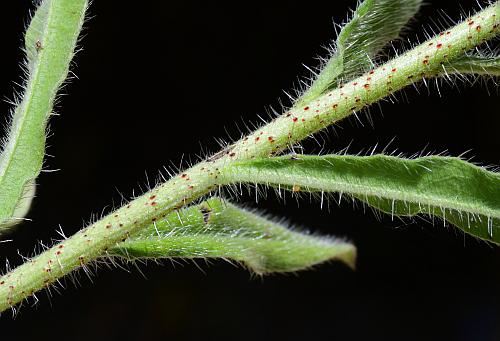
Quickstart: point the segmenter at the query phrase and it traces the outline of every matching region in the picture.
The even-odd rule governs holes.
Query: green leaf
[[[25,65],[27,77],[24,86],[24,95],[14,110],[7,137],[3,141],[0,157],[0,232],[22,219],[29,209],[35,190],[35,180],[41,171],[45,149],[46,134],[45,130],[48,120],[51,115],[57,91],[67,76],[70,64],[84,18],[85,11],[87,7],[87,0],[44,0],[40,4],[26,32],[25,39],[25,46],[26,58]]]
[[[312,101],[326,92],[336,87],[341,83],[350,80],[372,68],[374,59],[381,53],[383,48],[391,41],[399,37],[401,31],[408,22],[419,10],[422,0],[365,0],[359,4],[351,19],[341,30],[334,45],[335,50],[328,61],[324,65],[321,71],[307,91],[298,99],[296,106],[302,106]]]
[[[244,182],[284,187],[296,191],[313,191],[338,192],[355,197],[384,212],[399,216],[412,216],[421,213],[442,218],[454,224],[467,233],[500,244],[500,174],[486,170],[457,158],[449,157],[432,156],[413,159],[404,159],[386,155],[360,156],[331,155],[321,156],[301,156],[285,156],[235,163],[222,170],[221,179],[224,183]]]
[[[479,55],[467,55],[460,58],[454,60],[446,64],[446,68],[449,72],[461,74],[470,74],[483,75],[500,76],[500,55]]]
[[[221,258],[233,260],[244,264],[255,273],[260,274],[295,271],[307,268],[325,261],[335,259],[341,261],[354,268],[356,249],[352,244],[329,237],[319,237],[290,230],[255,213],[237,207],[218,198],[212,198],[202,203],[171,214],[123,242],[109,252],[114,255],[130,259],[155,258]]]

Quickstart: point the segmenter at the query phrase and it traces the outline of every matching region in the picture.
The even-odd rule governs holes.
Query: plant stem
[[[177,209],[221,186],[219,174],[221,169],[236,160],[240,161],[269,156],[284,150],[289,146],[357,111],[425,77],[438,76],[443,63],[461,55],[466,51],[493,37],[498,33],[500,14],[500,4],[496,2],[469,19],[355,80],[321,96],[307,105],[287,112],[253,133],[203,162],[162,184],[77,233],[70,238],[59,243],[0,278],[0,312],[16,304],[37,291],[49,285],[65,275],[93,260],[106,254],[106,250],[138,230],[163,217],[173,210]]]

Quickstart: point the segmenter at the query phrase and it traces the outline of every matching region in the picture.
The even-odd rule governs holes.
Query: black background
[[[279,109],[279,98],[288,103],[283,91],[297,85],[297,77],[309,74],[301,64],[315,65],[315,58],[334,35],[332,19],[340,23],[356,1],[256,1],[227,4],[199,1],[122,2],[95,0],[90,12],[93,17],[86,26],[83,48],[73,70],[79,78],[66,87],[57,112],[62,115],[52,120],[46,169],[60,169],[59,173],[42,173],[29,223],[21,224],[9,243],[1,244],[1,259],[8,257],[12,265],[21,263],[17,251],[24,255],[32,254],[37,240],[49,241],[57,237],[55,230],[60,223],[68,236],[78,230],[93,213],[100,213],[102,208],[121,201],[117,190],[128,196],[146,182],[145,170],[152,182],[162,167],[195,158],[201,148],[215,153],[218,147],[213,138],[235,139],[240,134],[234,122],[258,122],[256,114],[264,114],[269,104]],[[14,320],[8,312],[0,318],[0,339],[13,340],[86,340],[203,339],[207,340],[310,339],[366,340],[370,339],[435,340],[500,340],[500,250],[462,234],[453,228],[421,222],[379,220],[346,202],[321,211],[317,202],[301,201],[299,210],[292,199],[284,206],[272,195],[257,205],[278,216],[287,216],[294,224],[307,226],[316,231],[348,237],[359,247],[358,269],[354,273],[341,264],[325,264],[312,271],[254,279],[246,271],[223,262],[199,263],[203,272],[191,263],[140,266],[147,280],[136,270],[100,269],[92,282],[82,275],[79,289],[69,283],[59,296],[54,290],[50,303],[45,292],[37,294],[41,301],[33,308],[25,306]],[[426,150],[457,155],[471,149],[467,155],[484,164],[499,164],[499,119],[497,90],[493,87],[489,96],[484,85],[468,86],[459,83],[455,88],[444,85],[439,96],[434,86],[429,93],[422,86],[420,95],[412,88],[398,95],[399,104],[384,103],[372,109],[374,128],[363,118],[363,125],[348,119],[323,136],[322,147],[331,152],[352,144],[350,150],[355,153],[377,145],[384,146],[395,136],[390,148],[409,154]],[[0,4],[1,73],[0,93],[11,99],[13,81],[19,81],[22,34],[31,1],[19,0]],[[415,29],[432,24],[431,17],[439,21],[438,8],[454,18],[460,17],[459,3],[465,9],[476,8],[475,0],[447,1],[427,1]],[[318,151],[320,146],[307,142],[308,152]],[[0,110],[5,116],[10,106],[2,101]],[[250,197],[241,200],[256,206]]]

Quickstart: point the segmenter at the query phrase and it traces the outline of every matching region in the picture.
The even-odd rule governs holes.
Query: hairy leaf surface
[[[334,45],[334,51],[309,89],[297,101],[297,106],[305,105],[329,90],[335,88],[342,82],[348,81],[361,74],[373,67],[373,60],[391,40],[397,39],[401,31],[408,22],[418,11],[421,5],[422,0],[364,0],[354,12],[350,21],[341,30]]]
[[[432,156],[413,159],[404,159],[386,155],[362,156],[331,155],[321,156],[309,156],[301,155],[296,157],[285,156],[242,162],[229,166],[221,172],[225,183],[242,182],[261,184],[291,189],[295,192],[302,191],[314,191],[337,192],[348,194],[384,212],[399,216],[412,216],[421,213],[442,218],[454,224],[466,232],[482,239],[500,243],[500,174],[486,170],[457,158],[449,157]]]
[[[240,262],[256,273],[261,274],[276,272],[286,272],[300,270],[331,259],[340,260],[354,268],[356,249],[352,244],[329,237],[321,237],[291,230],[277,223],[271,221],[253,212],[237,207],[218,198],[212,198],[200,204],[171,214],[130,238],[111,250],[112,254],[132,259],[143,258],[223,258]]]
[[[45,151],[46,129],[47,122],[52,112],[58,89],[66,78],[77,41],[82,25],[87,4],[87,0],[44,0],[40,4],[26,32],[25,39],[25,46],[26,58],[25,64],[26,78],[23,97],[14,110],[8,134],[2,144],[2,151],[0,155],[0,232],[6,227],[14,224],[24,217],[28,210],[34,193],[34,186],[35,180],[42,168]]]
[[[500,56],[496,55],[479,55],[467,55],[452,61],[446,65],[447,69],[453,73],[466,74],[488,75],[495,76],[500,76]]]

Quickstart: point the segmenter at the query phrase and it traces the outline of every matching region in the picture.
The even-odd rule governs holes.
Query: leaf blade
[[[142,258],[224,258],[243,263],[250,269],[258,274],[295,271],[303,269],[328,260],[337,259],[354,268],[356,250],[352,244],[331,238],[314,236],[292,231],[265,218],[216,198],[212,198],[200,204],[169,215],[163,220],[159,221],[109,251],[114,255],[131,259]]]
[[[433,156],[414,159],[404,159],[383,155],[366,156],[366,157],[342,155],[310,156],[301,155],[297,158],[286,156],[237,163],[224,169],[222,175],[224,183],[244,182],[264,184],[272,186],[279,186],[294,190],[312,191],[341,192],[357,198],[385,213],[402,216],[413,216],[421,213],[440,217],[453,223],[465,232],[485,240],[500,243],[500,175],[476,166],[457,158]]]
[[[500,76],[500,55],[481,55],[476,54],[472,55],[467,55],[457,59],[451,61],[444,66],[453,73],[464,74],[486,75],[495,76]]]
[[[343,82],[352,79],[373,67],[373,60],[390,41],[399,37],[401,31],[412,17],[417,13],[423,0],[366,0],[361,2],[353,13],[351,20],[342,28],[334,44],[336,48],[311,85],[296,102],[295,106],[302,106],[312,101],[326,92],[336,87]]]
[[[51,115],[57,92],[67,76],[77,41],[84,19],[86,9],[88,5],[88,0],[44,0],[39,5],[27,29],[25,36],[26,67],[27,77],[24,86],[24,94],[18,105],[14,109],[7,138],[5,138],[0,156],[0,232],[13,225],[23,218],[29,209],[35,188],[35,180],[41,171],[45,151],[46,129],[47,122]]]

